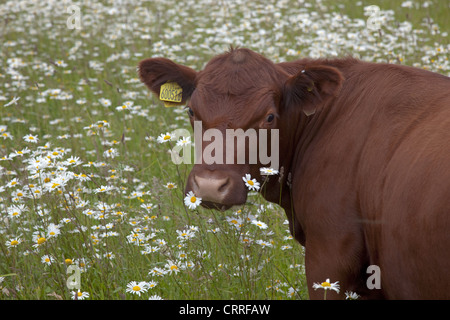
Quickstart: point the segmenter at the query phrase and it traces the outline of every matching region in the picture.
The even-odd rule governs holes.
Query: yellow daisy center
[[[324,282],[320,284],[322,285],[320,286],[325,287],[331,287],[331,284],[328,282]]]
[[[191,203],[195,203],[196,201],[197,200],[195,196],[192,196],[190,199]]]
[[[20,243],[16,240],[14,240],[10,242],[11,247],[12,246],[15,246],[19,244]]]
[[[40,237],[39,239],[38,237],[37,244],[39,244],[39,245],[44,243],[45,241],[46,243],[46,239],[44,237]]]
[[[252,180],[248,180],[247,183],[252,186],[254,185],[254,182]]]
[[[140,287],[136,285],[135,287],[134,285],[133,289],[132,287],[133,291],[139,291],[142,289]]]
[[[163,139],[166,140],[168,140],[172,137],[169,135],[165,135]]]

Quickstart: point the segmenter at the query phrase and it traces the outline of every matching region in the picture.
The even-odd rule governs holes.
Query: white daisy
[[[186,206],[190,209],[194,209],[198,207],[201,203],[202,199],[200,197],[196,197],[192,191],[190,191],[186,196],[184,199],[184,202]]]
[[[179,146],[183,146],[190,145],[191,143],[191,138],[189,135],[188,137],[184,137],[178,141],[176,145]]]
[[[81,292],[79,289],[77,292],[73,291],[71,293],[72,299],[75,300],[83,300],[90,297],[88,292]]]
[[[242,177],[243,181],[245,182],[245,184],[250,191],[254,190],[257,191],[258,191],[260,187],[260,183],[255,180],[257,179],[252,179],[250,174],[246,174],[245,177]]]
[[[316,290],[320,288],[326,290],[333,290],[339,293],[340,289],[339,289],[340,287],[338,283],[338,281],[333,283],[330,282],[330,279],[326,279],[326,281],[319,284],[320,283],[314,283],[312,288]]]
[[[252,220],[251,223],[257,226],[261,229],[266,229],[268,227],[267,224],[261,221],[256,220]]]
[[[35,136],[34,136],[30,134],[27,135],[22,138],[27,142],[36,143],[37,143],[39,139],[38,139],[37,135]]]
[[[172,134],[168,132],[164,133],[166,134],[160,134],[162,135],[158,136],[157,141],[158,143],[162,143],[167,142],[172,140],[173,138]]]
[[[126,292],[134,294],[136,294],[139,296],[143,293],[147,291],[148,289],[147,283],[144,281],[139,282],[139,283],[135,281],[131,281],[131,282],[127,284],[127,287]]]
[[[276,170],[272,168],[260,168],[261,175],[274,175],[278,174],[278,170]]]

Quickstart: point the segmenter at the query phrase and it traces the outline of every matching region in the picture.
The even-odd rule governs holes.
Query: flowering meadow
[[[198,198],[183,191],[190,165],[172,163],[169,151],[176,143],[193,143],[188,136],[175,140],[171,132],[180,128],[192,131],[184,107],[165,108],[137,78],[136,65],[144,58],[162,56],[200,70],[211,57],[227,50],[230,45],[251,48],[278,63],[302,57],[331,57],[352,55],[367,61],[406,64],[449,75],[450,4],[447,0],[411,1],[339,1],[281,0],[261,1],[225,0],[90,0],[71,1],[59,0],[5,0],[0,3],[0,229],[0,299],[308,299],[302,248],[290,235],[284,211],[277,205],[266,202],[256,191],[263,182],[246,175],[242,181],[250,189],[248,204],[222,212],[203,209]],[[324,279],[322,286],[338,290],[332,279]],[[75,273],[71,270],[78,270],[78,280],[71,282]]]

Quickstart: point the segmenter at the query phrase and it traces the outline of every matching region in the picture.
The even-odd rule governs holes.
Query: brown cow
[[[232,48],[229,52],[215,56],[200,73],[163,58],[141,60],[139,67],[140,78],[154,93],[159,94],[161,85],[169,81],[177,82],[183,89],[181,104],[187,103],[191,121],[202,121],[203,129],[216,128],[223,131],[227,128],[279,128],[280,176],[271,176],[260,191],[268,201],[278,203],[285,209],[293,236],[305,247],[306,272],[310,298],[323,299],[323,292],[312,290],[312,284],[329,278],[332,282],[339,281],[340,293],[331,291],[326,298],[343,298],[345,291],[353,291],[366,298],[411,299],[450,299],[450,78],[424,70],[400,65],[368,63],[351,58],[339,59],[304,59],[276,64],[251,50]],[[247,172],[261,181],[260,164],[195,164],[189,176],[186,189],[205,199],[205,205],[223,209],[246,202],[247,194],[242,178]],[[372,276],[380,280],[380,290],[367,285]],[[372,273],[371,265],[379,267],[380,274]]]

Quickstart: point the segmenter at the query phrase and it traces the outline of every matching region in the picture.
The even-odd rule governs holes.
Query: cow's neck
[[[264,189],[262,193],[265,199],[271,202],[281,205],[286,211],[291,210],[291,205],[292,201],[291,194],[292,178],[298,165],[301,161],[302,156],[308,149],[320,130],[328,114],[328,106],[334,102],[330,100],[325,107],[319,112],[310,116],[306,116],[301,110],[296,114],[291,114],[285,125],[280,130],[280,143],[279,147],[280,161],[280,171],[279,175],[270,177],[267,181],[263,182]]]
[[[274,176],[267,177],[267,180],[263,181],[263,189],[261,192],[266,200],[278,204],[283,207],[286,211],[291,210],[291,181],[295,163],[297,156],[297,149],[301,144],[300,140],[310,120],[303,113],[298,115],[297,120],[285,122],[287,124],[280,129],[279,158],[279,174]],[[294,134],[289,134],[290,132]]]

